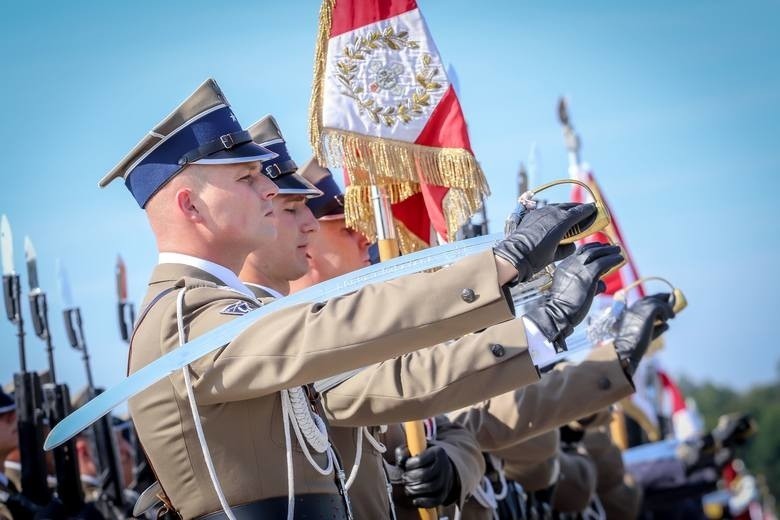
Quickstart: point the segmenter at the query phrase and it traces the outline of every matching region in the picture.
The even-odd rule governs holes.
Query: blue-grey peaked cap
[[[277,155],[252,141],[249,132],[242,129],[221,89],[213,79],[208,79],[191,95],[141,140],[98,184],[103,188],[115,179],[122,177],[141,208],[145,207],[150,198],[172,178],[190,164],[230,164],[268,160]]]
[[[301,195],[309,199],[321,196],[322,192],[307,180],[297,173],[298,169],[297,165],[290,156],[279,126],[275,119],[272,115],[266,115],[247,129],[255,143],[275,153],[276,157],[263,161],[262,168],[262,173],[272,180],[279,188],[278,195]]]

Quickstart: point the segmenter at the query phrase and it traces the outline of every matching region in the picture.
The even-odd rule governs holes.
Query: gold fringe
[[[320,12],[314,59],[312,92],[309,107],[309,137],[314,155],[321,165],[325,166],[320,137],[320,130],[322,126],[322,100],[327,49],[332,23],[332,15],[336,0],[322,0]]]
[[[407,228],[400,220],[394,219],[399,247],[402,255],[411,253],[425,249],[429,247],[429,244],[418,237]]]
[[[395,182],[424,182],[435,185],[477,191],[486,196],[490,194],[488,185],[480,166],[472,154],[465,149],[430,147],[388,138],[380,138],[332,128],[320,128],[321,151],[324,155],[322,165],[345,168],[352,184],[377,185],[386,185]]]
[[[345,210],[345,222],[348,227],[355,229],[364,234],[370,242],[374,243],[377,239],[374,216],[374,209],[371,203],[369,194],[370,188],[359,186],[348,186],[346,191],[344,204]],[[406,254],[424,249],[429,247],[428,243],[410,231],[401,220],[394,219],[399,248],[402,254]],[[400,192],[393,195],[400,197],[397,201],[402,200],[415,193],[414,192],[407,194]],[[414,188],[411,182],[407,187]]]
[[[462,190],[457,188],[451,188],[445,196],[442,202],[443,210],[446,219],[447,229],[447,237],[450,242],[454,241],[457,233],[462,225],[474,214],[481,208],[484,200],[482,194],[478,194],[471,191]]]

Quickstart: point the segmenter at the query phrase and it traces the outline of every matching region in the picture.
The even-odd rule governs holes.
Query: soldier
[[[17,448],[18,444],[17,422],[15,413],[16,407],[12,397],[0,390],[0,519],[5,520],[13,520],[11,512],[6,504],[12,496],[17,494],[18,490],[11,480],[6,476],[3,470],[6,459],[11,452]]]
[[[337,519],[349,515],[333,459],[320,418],[312,412],[301,385],[402,354],[510,320],[513,316],[505,291],[506,284],[526,280],[540,268],[572,251],[558,246],[564,233],[593,215],[592,205],[546,206],[491,251],[471,257],[438,272],[408,276],[390,284],[370,285],[352,294],[326,302],[288,307],[254,323],[228,344],[153,385],[130,400],[129,407],[141,441],[160,482],[168,508],[187,518],[238,518],[316,516],[325,512]],[[279,190],[269,179],[276,171],[261,172],[260,162],[276,155],[255,144],[239,124],[216,83],[209,80],[143,139],[100,183],[102,187],[121,176],[148,217],[160,251],[160,262],[152,276],[131,343],[128,369],[132,373],[185,342],[258,307],[257,300],[236,275],[249,254],[275,233],[272,199]],[[328,466],[313,468],[312,450],[326,456]],[[300,440],[296,448],[291,442],[291,429]]]
[[[278,153],[280,157],[263,163],[264,168],[273,170],[278,174],[273,178],[281,190],[274,200],[274,210],[278,213],[277,238],[248,256],[240,276],[259,298],[280,297],[289,292],[289,283],[307,272],[316,253],[306,247],[315,239],[319,225],[305,203],[318,207],[317,197],[323,193],[295,173],[296,169],[287,152],[284,140],[275,121],[269,116],[248,129],[257,143]],[[357,518],[390,517],[390,506],[386,479],[381,456],[382,445],[369,437],[371,433],[355,427],[377,424],[377,418],[358,407],[360,418],[344,414],[336,418],[326,405],[324,412],[331,425],[330,432],[332,441],[344,458],[345,468],[352,468],[350,482],[354,484],[353,507]],[[460,478],[456,470],[473,472],[472,467],[478,464],[476,475],[481,475],[481,457],[473,437],[458,426],[451,425],[445,417],[437,420],[438,444],[423,457],[404,457],[404,462],[418,479],[416,485],[408,484],[406,488],[420,491],[420,496],[409,501],[440,493],[445,498],[454,493],[453,500],[465,498],[472,483],[465,473]],[[375,386],[375,393],[388,402],[393,400],[396,413],[421,414],[424,406],[412,400],[419,394],[400,395],[394,400],[387,384],[399,374],[402,364],[375,366],[380,386]],[[340,248],[341,258],[328,258],[328,277],[343,274],[367,264],[366,241],[360,238],[358,244],[350,238],[351,247]],[[340,191],[328,172],[327,179],[318,186],[327,192],[321,200],[327,204],[335,202],[340,214],[324,216],[324,221],[330,222],[337,217],[343,222],[343,208],[337,202]],[[502,376],[512,387],[522,383],[523,373],[531,373],[536,381],[536,373],[529,370],[527,358],[515,356],[521,370],[504,370]],[[501,360],[489,351],[489,343],[483,343],[470,370],[474,373],[484,370],[485,360],[497,368]],[[418,370],[429,370],[433,363],[446,359],[440,350],[427,349],[420,354],[430,360],[424,365],[418,363]],[[467,357],[477,355],[476,342],[453,349]],[[446,490],[434,490],[428,474],[435,468],[437,473],[435,481],[450,483]],[[339,235],[326,232],[322,241],[338,244]],[[345,383],[346,390],[343,395],[353,393],[355,386]],[[445,409],[450,406],[441,395],[439,407]],[[401,428],[396,424],[388,434],[392,437]],[[459,371],[447,370],[443,373],[450,378]],[[449,472],[449,478],[442,478],[441,468]],[[464,377],[461,386],[474,384]],[[356,480],[358,468],[367,466]],[[507,342],[515,341],[508,334],[504,334]],[[310,173],[312,162],[302,171]],[[414,375],[412,368],[403,371]],[[515,326],[513,332],[523,332]],[[356,444],[360,444],[360,451],[356,451]],[[359,236],[348,232],[351,238]],[[469,366],[468,359],[462,365]],[[389,374],[382,377],[383,370]],[[376,435],[378,428],[371,431]]]

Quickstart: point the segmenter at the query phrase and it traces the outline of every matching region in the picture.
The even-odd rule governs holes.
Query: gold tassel
[[[477,191],[486,196],[490,194],[488,185],[480,166],[472,154],[465,149],[430,147],[408,142],[359,134],[342,130],[321,127],[319,135],[321,142],[321,151],[325,156],[323,166],[345,168],[351,184],[386,185],[395,182],[424,182],[435,185]]]
[[[314,155],[321,165],[325,165],[320,136],[320,130],[322,126],[322,100],[328,43],[332,24],[332,15],[336,0],[322,0],[319,19],[318,31],[315,46],[312,92],[309,107],[309,137]]]
[[[408,254],[428,248],[429,244],[421,239],[415,234],[410,231],[400,220],[394,219],[399,247],[401,254]]]

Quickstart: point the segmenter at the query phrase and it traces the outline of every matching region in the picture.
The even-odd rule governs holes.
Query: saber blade
[[[272,312],[299,304],[323,301],[355,291],[370,283],[379,283],[410,274],[447,265],[467,256],[486,250],[503,237],[503,234],[494,234],[427,249],[359,270],[316,285],[292,295],[281,298],[250,312],[188,342],[135,372],[113,387],[100,394],[59,422],[51,431],[46,440],[44,448],[50,450],[62,444],[92,424],[120,404],[172,373],[232,341],[252,325]]]

